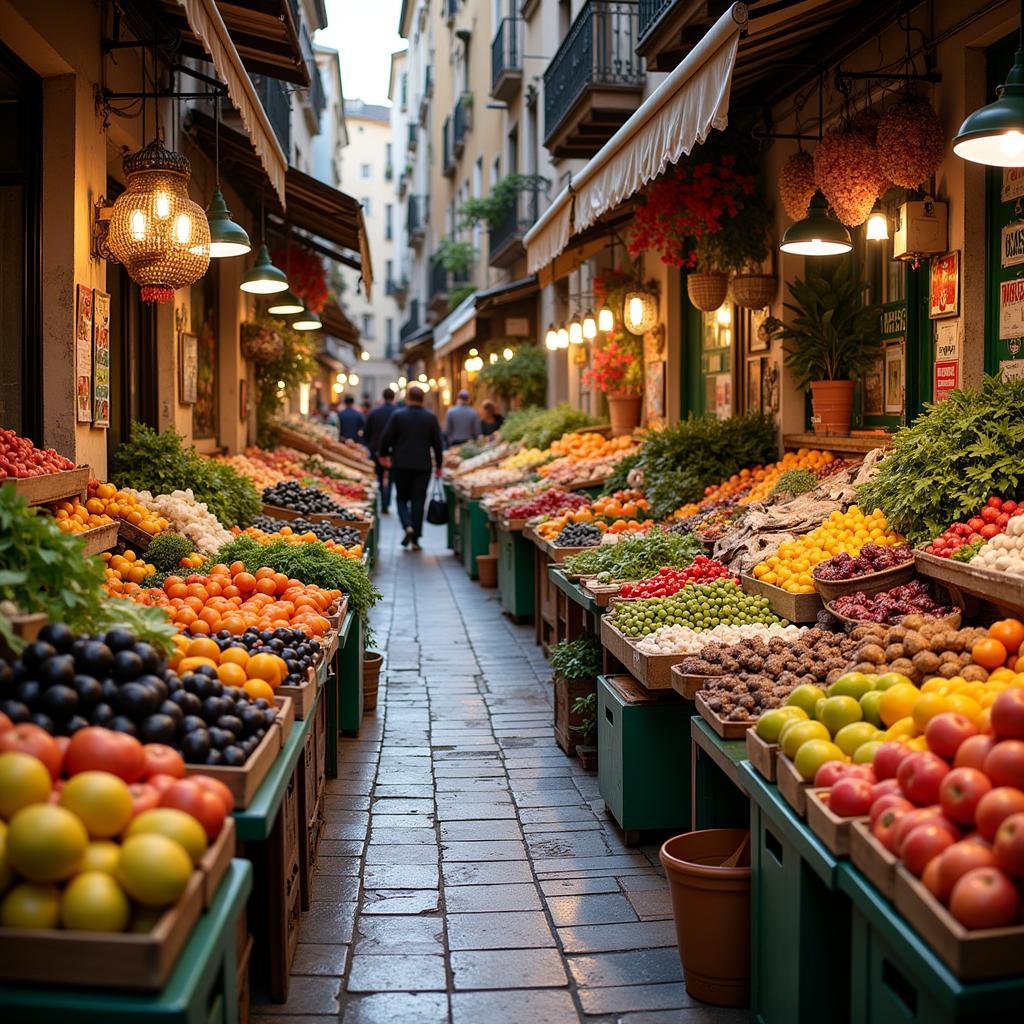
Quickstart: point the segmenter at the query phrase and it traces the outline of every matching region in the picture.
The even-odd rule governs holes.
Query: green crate
[[[690,779],[689,720],[694,712],[694,705],[671,692],[656,695],[645,690],[629,676],[598,677],[598,768],[600,792],[608,809],[624,831],[659,830],[688,830],[690,823]]]
[[[444,483],[444,496],[447,504],[448,512],[448,517],[446,527],[446,542],[448,549],[455,551],[456,513],[456,497],[454,487],[449,483]]]
[[[477,579],[478,573],[476,560],[478,556],[489,554],[492,536],[490,524],[486,512],[478,499],[466,499],[463,504],[463,536],[462,557],[464,566],[471,579]]]
[[[497,529],[498,555],[498,582],[500,599],[503,609],[516,619],[531,619],[534,614],[534,545],[524,538],[521,531],[512,531],[500,525]]]

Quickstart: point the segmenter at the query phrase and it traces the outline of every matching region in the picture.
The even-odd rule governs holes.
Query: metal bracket
[[[109,228],[112,215],[113,204],[108,201],[105,196],[99,196],[94,205],[94,214],[91,233],[90,256],[95,259],[101,259],[111,262],[118,262],[109,251],[108,240]]]

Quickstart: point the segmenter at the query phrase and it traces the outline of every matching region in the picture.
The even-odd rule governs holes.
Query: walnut
[[[988,670],[979,665],[971,664],[963,668],[959,674],[968,682],[978,681],[983,682],[987,680],[989,676]]]
[[[904,658],[909,653],[905,651],[905,645],[898,643],[890,643],[885,649],[885,657],[886,661],[891,662]]]
[[[902,625],[896,625],[889,629],[887,636],[889,641],[893,643],[902,643],[907,633],[906,627]]]
[[[939,654],[939,659],[940,665],[951,664],[959,666],[960,660],[958,654],[951,650],[947,650]]]
[[[861,662],[868,662],[874,665],[879,665],[885,663],[885,652],[882,647],[874,643],[862,646],[856,655]]]
[[[960,667],[958,663],[953,663],[948,662],[940,664],[938,671],[938,675],[946,679],[950,679],[958,675],[960,670]]]
[[[895,660],[889,664],[889,671],[896,672],[912,678],[918,671],[913,663],[908,657]]]

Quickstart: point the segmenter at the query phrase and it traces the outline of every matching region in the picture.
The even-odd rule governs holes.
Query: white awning
[[[192,32],[207,52],[219,78],[224,84],[232,104],[238,111],[249,138],[274,190],[283,206],[285,205],[285,178],[288,162],[225,25],[214,0],[176,0],[183,9]]]
[[[747,5],[734,2],[682,61],[563,190],[525,236],[528,270],[534,274],[553,261],[567,246],[571,237],[593,225],[602,215],[623,202],[706,139],[712,129],[724,130],[727,126],[731,80],[741,33],[747,22]]]
[[[436,357],[440,358],[461,347],[475,337],[475,310],[476,291],[468,296],[450,313],[434,327],[434,352]],[[470,330],[464,330],[468,326]]]

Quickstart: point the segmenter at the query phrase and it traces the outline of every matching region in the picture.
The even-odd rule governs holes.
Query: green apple
[[[877,740],[871,740],[860,745],[853,755],[852,759],[854,763],[861,764],[868,764],[873,763],[874,757],[878,750],[885,742],[879,739]]]
[[[845,726],[835,734],[834,741],[847,756],[853,756],[860,746],[877,738],[881,731],[869,722],[859,721]]]
[[[769,710],[761,715],[756,723],[755,730],[758,737],[768,743],[777,743],[779,739],[779,734],[787,722],[808,719],[807,715],[802,708],[795,706],[786,706]]]
[[[836,696],[850,696],[856,699],[873,689],[875,676],[869,676],[861,672],[849,672],[839,677],[828,689],[827,693],[829,697]]]
[[[821,710],[819,719],[828,729],[831,736],[835,736],[844,726],[862,720],[863,715],[858,701],[850,696],[835,696],[827,698]]]
[[[913,684],[912,680],[900,673],[894,672],[888,672],[877,677],[875,683],[875,689],[883,691],[895,685],[902,684]]]
[[[794,689],[787,699],[786,704],[790,706],[796,706],[802,708],[809,717],[813,717],[816,702],[826,694],[818,687],[810,684],[801,684]]]
[[[813,717],[818,720],[821,720],[825,704],[827,698],[823,696],[817,700],[815,704],[814,715]]]
[[[793,760],[797,771],[805,781],[812,781],[821,765],[831,761],[839,760],[843,761],[847,760],[846,756],[836,744],[824,739],[811,739],[803,744],[796,753]]]
[[[880,715],[879,706],[883,691],[877,689],[868,692],[861,697],[859,701],[862,711],[864,720],[880,727],[883,723]]]
[[[830,740],[830,736],[827,729],[823,723],[815,721],[798,721],[784,729],[780,737],[781,749],[786,756],[792,758],[803,744],[814,739]]]

